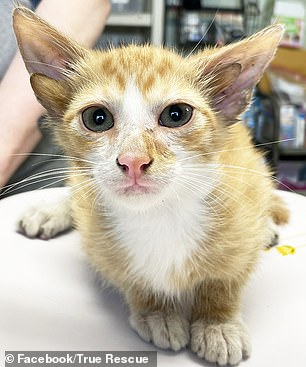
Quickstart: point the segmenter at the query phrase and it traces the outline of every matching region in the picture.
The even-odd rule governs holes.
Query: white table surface
[[[15,232],[14,227],[17,219],[26,208],[37,203],[43,204],[67,195],[67,190],[58,188],[37,191],[16,195],[0,201],[0,366],[4,366],[4,350],[93,350],[100,351],[123,350],[155,350],[152,346],[142,341],[130,328],[127,321],[127,309],[120,296],[112,289],[101,289],[93,274],[86,263],[86,259],[80,249],[80,239],[78,233],[74,231],[48,241],[26,239]],[[262,253],[260,265],[244,293],[243,310],[244,318],[250,329],[253,351],[251,358],[241,363],[242,367],[301,367],[306,366],[306,246],[298,248],[295,255],[281,256],[275,249]],[[306,245],[306,198],[295,194],[283,192],[282,195],[292,210],[291,224],[281,230],[281,243],[295,246]],[[171,366],[182,367],[211,365],[194,357],[192,353],[185,350],[178,353],[158,351],[158,366]]]

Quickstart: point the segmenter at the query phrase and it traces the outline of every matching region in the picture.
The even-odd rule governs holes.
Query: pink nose
[[[124,154],[118,157],[116,162],[119,168],[130,177],[133,178],[139,178],[147,168],[151,165],[153,160],[148,156],[146,155],[136,156]]]

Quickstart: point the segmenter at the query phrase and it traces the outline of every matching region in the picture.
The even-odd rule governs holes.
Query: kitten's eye
[[[193,112],[193,108],[190,106],[186,104],[182,103],[177,103],[179,104],[174,104],[167,107],[164,110],[161,114],[159,118],[159,124],[166,127],[172,128],[179,127],[184,125],[191,119]]]
[[[82,112],[82,121],[86,128],[94,132],[102,132],[106,131],[110,129],[114,126],[114,120],[112,115],[109,110],[104,107],[98,106],[100,107],[94,106],[88,108]]]

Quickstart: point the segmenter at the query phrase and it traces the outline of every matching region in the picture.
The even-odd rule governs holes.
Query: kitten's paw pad
[[[251,346],[248,333],[245,326],[242,322],[235,320],[225,323],[218,324],[216,323],[208,323],[203,320],[198,320],[191,325],[191,350],[197,354],[200,358],[204,358],[207,361],[221,365],[236,365],[243,359],[249,357],[251,352]]]
[[[17,231],[23,234],[28,237],[33,238],[40,238],[45,240],[49,239],[66,230],[71,227],[71,220],[70,213],[61,205],[52,206],[44,208],[33,208],[26,212],[20,219],[17,223]]]
[[[171,349],[175,351],[178,351],[186,346],[189,341],[189,322],[181,315],[176,313],[166,314],[159,312],[154,312],[150,313],[132,313],[129,319],[131,327],[147,342],[151,342],[161,349]]]

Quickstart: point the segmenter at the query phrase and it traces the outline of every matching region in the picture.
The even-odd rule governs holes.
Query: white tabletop
[[[0,366],[4,366],[4,350],[11,350],[83,350],[109,351],[114,350],[155,350],[152,346],[142,341],[130,328],[127,321],[127,309],[120,296],[113,289],[101,289],[93,274],[90,270],[80,249],[80,239],[78,233],[74,231],[63,235],[49,241],[27,239],[15,232],[14,228],[17,219],[26,208],[37,203],[41,205],[67,195],[67,190],[58,188],[31,192],[14,196],[0,201]],[[282,256],[274,249],[262,253],[260,265],[244,294],[243,309],[244,318],[250,329],[253,351],[251,358],[241,363],[243,367],[271,367],[306,366],[306,245],[306,202],[306,198],[295,194],[282,192],[292,211],[291,224],[281,230],[281,243],[298,247],[294,255]],[[178,353],[158,351],[158,366],[173,366],[182,367],[210,365],[196,358],[189,352],[185,350]]]

